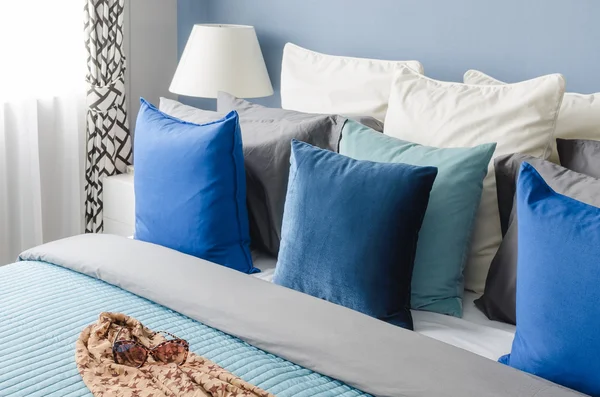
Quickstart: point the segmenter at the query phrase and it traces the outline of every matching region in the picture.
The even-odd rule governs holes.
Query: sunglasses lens
[[[177,342],[173,341],[174,342],[169,342],[156,348],[153,352],[153,355],[156,360],[165,363],[175,363],[179,365],[184,363],[187,357],[187,350],[185,346]]]
[[[114,355],[117,363],[119,364],[137,367],[141,366],[145,362],[147,355],[147,351],[142,347],[134,343],[126,342],[117,342],[114,347]]]

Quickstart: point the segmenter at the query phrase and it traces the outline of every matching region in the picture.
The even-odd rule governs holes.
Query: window
[[[83,91],[85,86],[85,53],[83,28],[83,10],[84,2],[76,0],[0,0],[0,100],[7,101],[24,98],[39,98],[55,96],[79,90]]]

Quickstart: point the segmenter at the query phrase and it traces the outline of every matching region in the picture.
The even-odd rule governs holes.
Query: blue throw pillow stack
[[[470,148],[437,148],[422,146],[385,136],[349,120],[343,125],[339,154],[291,139],[291,155],[278,262],[274,277],[276,283],[355,310],[405,328],[412,329],[411,307],[462,316],[462,273],[487,168],[496,145],[492,143]],[[531,165],[523,164],[517,187],[518,246],[516,332],[511,354],[502,358],[500,362],[594,396],[600,396],[600,287],[600,209],[553,191]],[[244,159],[238,114],[233,112],[208,124],[196,124],[169,117],[142,100],[135,138],[136,238],[172,248],[247,273],[255,273],[250,254]],[[582,178],[570,177],[572,192],[586,191],[588,196],[595,194]],[[286,181],[285,175],[280,175],[282,167],[272,167],[260,177],[267,181]],[[247,116],[260,143],[260,126],[274,120]],[[298,126],[298,119],[290,118],[279,124],[282,129]],[[266,159],[287,151],[263,152]],[[304,133],[319,135],[314,128]]]

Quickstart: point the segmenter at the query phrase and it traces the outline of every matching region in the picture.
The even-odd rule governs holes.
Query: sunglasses
[[[187,341],[181,339],[170,333],[163,331],[156,331],[153,335],[160,333],[175,338],[163,342],[154,347],[149,348],[134,340],[118,340],[123,328],[121,327],[114,339],[112,351],[113,353],[113,358],[116,363],[138,368],[142,367],[147,360],[149,355],[153,357],[156,362],[167,364],[174,363],[179,366],[186,362],[189,350],[189,345]]]

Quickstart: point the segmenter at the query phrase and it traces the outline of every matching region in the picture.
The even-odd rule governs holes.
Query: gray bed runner
[[[549,396],[577,396],[581,394],[460,349],[369,317],[351,310],[166,248],[121,237],[106,235],[82,235],[50,243],[24,252],[19,259],[45,261],[98,278],[179,312],[205,324],[235,336],[263,350],[377,396],[459,396],[463,397],[510,396],[536,397]]]

